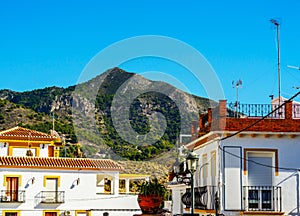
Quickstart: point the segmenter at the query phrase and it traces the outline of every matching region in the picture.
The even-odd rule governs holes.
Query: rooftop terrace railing
[[[293,104],[293,118],[300,118],[300,104]]]
[[[278,104],[246,104],[234,103],[230,103],[229,102],[228,107],[227,117],[235,118],[246,117],[261,117],[266,116],[270,118],[284,118],[285,110],[285,106],[284,104],[281,108]],[[297,111],[299,118],[300,116],[300,106],[296,108],[298,109],[293,109]]]

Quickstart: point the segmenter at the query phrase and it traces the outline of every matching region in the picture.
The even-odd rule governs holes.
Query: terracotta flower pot
[[[163,200],[161,196],[153,195],[143,195],[139,194],[138,197],[138,203],[140,207],[143,214],[153,214],[157,213],[160,208],[161,205]]]

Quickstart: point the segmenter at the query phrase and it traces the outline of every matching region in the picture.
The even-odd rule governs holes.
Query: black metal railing
[[[196,209],[201,209],[214,210],[215,208],[215,200],[216,186],[204,186],[202,187],[195,187],[194,200]],[[187,208],[190,208],[191,204],[191,190],[189,187],[187,190],[186,188],[186,192],[181,198],[182,202],[186,205]]]
[[[0,202],[18,202],[22,203],[25,202],[25,191],[19,190],[1,190],[0,199],[1,197]]]
[[[237,118],[244,117],[262,117],[268,115],[269,118],[284,118],[285,109],[285,105],[283,105],[280,109],[278,104],[250,104],[230,103],[229,102],[228,107],[227,117]],[[272,113],[270,112],[275,111]]]
[[[273,186],[244,186],[243,189],[243,210],[248,211],[272,211],[281,212],[282,208],[281,191],[281,187]]]
[[[40,203],[50,203],[48,204],[55,203],[64,203],[65,201],[65,192],[63,191],[42,191],[35,197],[38,198]]]
[[[300,118],[300,104],[293,104],[293,118]]]

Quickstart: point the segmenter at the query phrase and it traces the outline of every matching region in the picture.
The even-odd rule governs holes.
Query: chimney
[[[226,122],[227,110],[226,103],[227,105],[227,100],[219,100],[219,111],[218,115],[220,116],[217,116],[219,124],[218,125],[218,130],[224,130],[226,126]]]
[[[287,101],[285,104],[285,119],[292,119],[293,117],[293,106],[292,101]]]

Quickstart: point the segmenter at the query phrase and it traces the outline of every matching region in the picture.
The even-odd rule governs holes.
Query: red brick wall
[[[300,120],[296,119],[265,119],[246,130],[247,131],[253,131],[272,132],[300,132]],[[227,118],[226,121],[226,126],[225,130],[232,131],[238,131],[245,128],[250,125],[257,121],[260,118]]]
[[[226,118],[227,111],[226,104],[226,100],[220,100],[217,109],[213,111],[209,109],[208,116],[201,115],[199,120],[200,126],[200,130],[198,136],[202,136],[212,130],[218,130],[237,131],[241,130],[245,128],[259,120],[260,118]],[[262,120],[253,126],[247,129],[246,131],[251,131],[274,132],[300,132],[300,119],[293,119],[292,102],[291,100],[285,104],[285,119],[275,118],[266,118]],[[208,119],[207,127],[204,127],[204,118]]]

